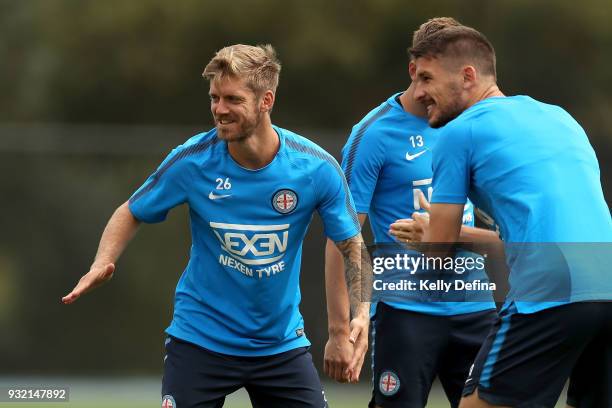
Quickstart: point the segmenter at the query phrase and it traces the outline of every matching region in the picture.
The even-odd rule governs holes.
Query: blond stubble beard
[[[252,137],[255,131],[259,126],[262,120],[264,113],[260,112],[255,115],[255,119],[249,127],[250,123],[245,123],[241,125],[239,131],[236,135],[228,137],[223,136],[223,134],[217,126],[217,133],[221,139],[227,142],[242,142]]]

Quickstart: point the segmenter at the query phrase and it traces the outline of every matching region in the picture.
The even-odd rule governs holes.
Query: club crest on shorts
[[[382,394],[386,396],[391,396],[397,393],[400,387],[400,381],[398,376],[394,372],[390,371],[385,371],[380,375],[379,384],[379,389]]]
[[[174,399],[171,395],[165,395],[162,397],[162,401],[161,408],[177,408],[177,406]]]
[[[282,214],[288,214],[295,210],[297,206],[298,202],[298,197],[296,193],[292,190],[288,189],[282,189],[274,193],[272,200],[272,205],[276,211]]]

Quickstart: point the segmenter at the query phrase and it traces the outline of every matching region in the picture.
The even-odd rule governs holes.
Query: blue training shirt
[[[417,195],[422,193],[431,201],[432,187],[432,148],[438,137],[438,131],[429,127],[426,119],[418,117],[405,111],[397,99],[401,93],[397,93],[371,111],[354,127],[342,152],[342,164],[358,213],[367,213],[376,244],[395,243],[395,238],[388,233],[390,224],[401,218],[410,218],[413,212],[421,210]],[[496,308],[491,293],[458,291],[425,294],[421,291],[400,291],[392,293],[380,293],[378,299],[396,308],[436,315],[454,315]],[[478,280],[488,282],[487,274],[483,269],[456,277],[464,281]],[[469,201],[465,207],[463,221],[465,225],[474,226],[473,207]],[[385,271],[383,277],[386,281],[408,278],[406,271]],[[376,289],[373,294],[373,300],[377,299]]]
[[[272,162],[258,170],[246,169],[237,164],[229,154],[226,142],[218,138],[216,129],[195,136],[172,151],[163,163],[130,198],[129,207],[134,216],[143,222],[152,223],[163,221],[171,208],[185,203],[189,204],[192,239],[190,258],[176,288],[173,319],[166,333],[218,353],[239,356],[262,356],[275,354],[310,344],[304,333],[304,322],[298,308],[301,298],[299,284],[302,243],[314,211],[318,211],[323,221],[326,235],[336,242],[358,235],[360,228],[353,202],[340,167],[332,157],[317,145],[294,133],[274,126],[280,140],[280,148]]]
[[[444,127],[434,151],[433,203],[464,204],[468,198],[498,224],[501,236],[505,242],[507,260],[510,270],[510,288],[506,306],[515,302],[519,313],[529,313],[570,302],[612,299],[612,281],[608,270],[612,260],[612,219],[601,188],[599,166],[594,152],[583,129],[571,116],[560,107],[539,102],[526,96],[488,98],[473,105]]]

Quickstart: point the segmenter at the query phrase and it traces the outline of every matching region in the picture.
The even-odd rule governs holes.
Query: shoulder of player
[[[182,168],[194,164],[201,164],[201,162],[211,155],[214,148],[218,145],[219,139],[217,138],[216,129],[212,129],[212,130],[194,135],[182,144],[174,148],[160,167],[160,169],[165,171],[171,168]]]
[[[294,157],[298,157],[315,162],[326,162],[335,161],[334,157],[324,149],[317,144],[305,137],[297,134],[288,130],[279,128],[283,134],[285,143],[285,147],[288,153]]]
[[[466,116],[459,116],[459,117],[451,121],[441,128],[437,130],[435,138],[436,141],[433,148],[436,150],[457,149],[460,145],[471,144],[473,136],[474,123],[476,122],[473,118]]]
[[[342,171],[340,166],[335,158],[323,148],[306,138],[290,131],[281,128],[285,142],[285,154],[293,165],[309,175],[315,184],[320,180],[335,174],[341,175]]]
[[[387,100],[380,105],[373,109],[361,119],[358,123],[353,126],[348,142],[351,142],[351,140],[365,138],[370,139],[374,139],[376,135],[380,132],[380,127],[390,120],[396,113],[391,104]]]
[[[204,153],[210,150],[219,140],[217,137],[217,132],[215,128],[205,132],[199,133],[191,137],[181,145],[177,146],[176,151],[180,153],[187,155],[191,155],[200,153]]]
[[[355,156],[358,150],[365,148],[371,153],[374,151],[382,152],[389,138],[385,137],[389,134],[389,130],[398,129],[396,115],[399,113],[386,101],[371,111],[360,121],[354,125],[348,138],[342,149],[343,161],[349,156]]]

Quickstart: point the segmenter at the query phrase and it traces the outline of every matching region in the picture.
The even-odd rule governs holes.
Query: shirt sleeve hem
[[[434,196],[431,201],[432,204],[465,204],[467,201],[467,197],[463,196],[453,195],[435,195],[434,191]]]
[[[166,218],[165,217],[158,219],[149,218],[140,213],[139,212],[133,204],[134,203],[130,200],[128,204],[128,207],[133,217],[137,219],[138,221],[149,224],[158,223],[164,220]]]
[[[360,233],[360,231],[353,228],[347,230],[345,230],[340,233],[334,234],[327,234],[328,238],[335,242],[338,242],[346,240],[352,238],[356,236]]]

